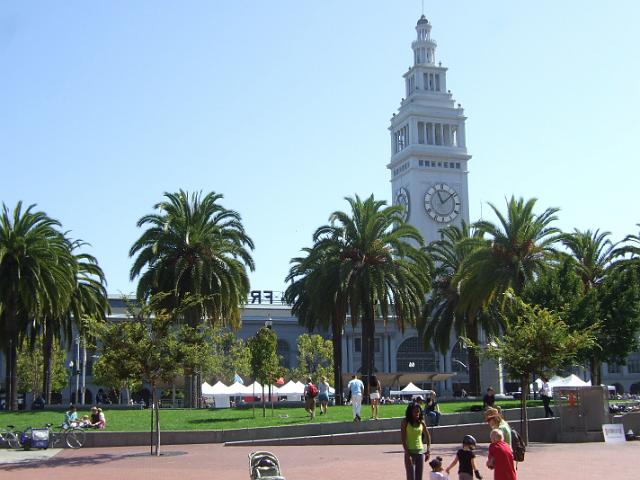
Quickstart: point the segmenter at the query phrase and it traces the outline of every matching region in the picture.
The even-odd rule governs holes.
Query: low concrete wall
[[[254,442],[259,440],[272,441],[283,439],[303,438],[310,442],[309,437],[336,437],[332,442],[366,443],[375,438],[375,443],[396,443],[399,434],[400,418],[391,418],[372,421],[349,422],[312,423],[299,425],[223,430],[183,431],[171,431],[161,432],[161,443],[166,444],[192,444],[215,443]],[[483,421],[482,412],[466,412],[441,415],[441,427],[431,427],[436,442],[441,443],[459,443],[462,438],[455,429],[448,433],[447,427],[478,424],[477,431],[486,433],[487,428]],[[150,432],[129,432],[89,431],[87,435],[86,447],[140,446],[150,444]],[[519,409],[514,410],[506,410],[504,414],[508,421],[518,428],[514,421],[519,418]],[[536,419],[545,414],[542,406],[528,409],[529,418]],[[379,436],[388,433],[387,440],[382,441]]]
[[[247,441],[227,442],[227,446],[270,445],[290,446],[299,445],[350,445],[373,444],[400,444],[400,430],[397,426],[394,430],[378,431],[366,431],[327,435],[266,439],[259,439]],[[461,444],[464,435],[473,435],[479,443],[489,443],[490,428],[484,423],[467,424],[433,427],[429,428],[432,444]],[[529,441],[550,443],[556,441],[558,435],[559,423],[555,418],[532,419],[529,423]],[[514,421],[511,425],[518,430],[520,430],[518,423]]]

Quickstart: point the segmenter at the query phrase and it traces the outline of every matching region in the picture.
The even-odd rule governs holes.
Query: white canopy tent
[[[278,396],[286,396],[287,401],[299,401],[304,392],[304,384],[302,387],[292,380],[291,380],[278,389]]]
[[[230,388],[220,381],[218,381],[215,385],[211,387],[211,392],[213,396],[216,408],[230,408],[230,396],[228,393],[229,389]],[[203,395],[204,393],[204,386],[203,388]]]
[[[392,395],[401,395],[399,396],[408,395],[424,395],[431,394],[433,390],[426,390],[419,388],[411,382],[401,390],[391,390],[390,393]]]
[[[242,384],[238,382],[234,382],[233,384],[227,387],[227,394],[230,396],[244,396],[251,393],[251,391],[247,392],[245,385]]]

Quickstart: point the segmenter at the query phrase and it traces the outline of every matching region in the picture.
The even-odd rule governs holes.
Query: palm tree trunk
[[[335,390],[335,400],[337,405],[342,405],[343,401],[342,392],[343,394],[341,369],[342,361],[342,327],[339,321],[334,317],[331,324],[332,328],[333,359],[333,371],[334,377],[333,381]]]
[[[51,362],[54,337],[52,328],[45,323],[45,329],[42,346],[43,364],[43,380],[42,391],[47,405],[51,404],[51,371],[52,373]]]
[[[369,312],[365,311],[362,321],[362,338],[361,342],[362,346],[361,372],[362,376],[368,379],[372,372],[372,345],[374,332],[371,316]],[[365,385],[369,382],[365,381]]]
[[[9,346],[2,350],[7,360],[5,363],[5,376],[4,387],[6,394],[6,399],[10,398],[9,397],[10,387],[10,365],[8,360],[9,356]],[[5,405],[5,409],[9,408],[8,400]]]
[[[184,373],[184,401],[183,408],[191,408],[193,400],[193,394],[192,390],[193,386],[193,377],[190,372],[186,367]]]
[[[480,395],[480,361],[478,352],[472,348],[468,348],[469,361],[469,390],[470,395],[475,396]],[[478,345],[478,339],[479,335],[477,322],[470,318],[469,324],[467,326],[467,334],[473,345]]]
[[[7,360],[8,370],[8,376],[6,400],[7,409],[13,411],[18,411],[17,386],[17,351],[18,343],[17,308],[14,301],[10,301],[6,309],[7,334],[8,338],[8,356]]]

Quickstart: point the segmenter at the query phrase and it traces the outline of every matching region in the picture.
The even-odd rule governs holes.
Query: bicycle
[[[58,426],[57,430],[54,430],[52,424],[47,424],[46,426],[49,430],[49,436],[50,446],[53,447],[64,445],[73,449],[81,448],[84,444],[86,439],[86,433],[83,428],[76,426],[70,426],[63,424]]]
[[[17,449],[21,447],[20,436],[20,432],[15,431],[15,426],[11,425],[8,425],[7,428],[0,428],[0,442],[7,443],[8,447],[13,449]]]

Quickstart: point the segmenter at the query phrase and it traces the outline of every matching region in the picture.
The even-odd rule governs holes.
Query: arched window
[[[439,355],[432,349],[425,351],[422,342],[419,341],[418,337],[410,337],[403,342],[398,349],[396,356],[397,368],[397,372],[436,372],[440,370]]]
[[[464,375],[469,373],[469,358],[468,349],[462,347],[461,342],[457,342],[451,352],[451,361],[452,371],[460,374]]]
[[[640,373],[640,351],[637,351],[630,354],[627,359],[627,367],[628,373]]]
[[[277,353],[281,358],[281,366],[286,368],[290,368],[290,348],[288,343],[285,340],[279,339],[277,341]]]

